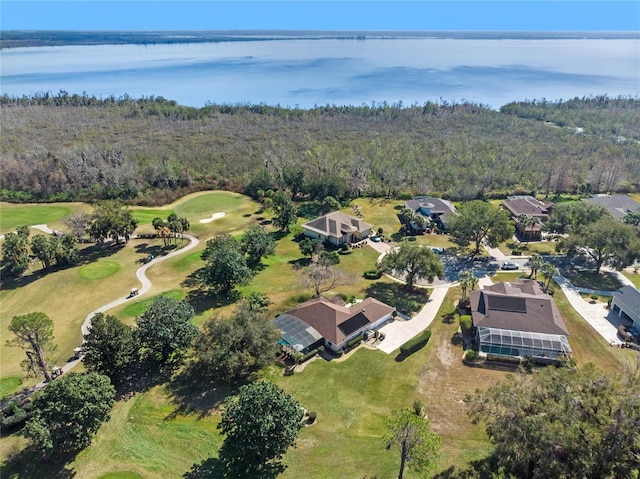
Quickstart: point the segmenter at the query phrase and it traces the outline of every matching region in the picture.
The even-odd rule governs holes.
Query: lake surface
[[[410,104],[442,100],[459,102],[467,100],[497,108],[512,101],[544,98],[552,100],[603,94],[640,96],[640,39],[494,39],[400,38],[396,39],[298,39],[181,44],[71,46],[4,49],[0,52],[0,93],[17,97],[42,92],[57,93],[61,90],[100,97],[128,95],[132,97],[161,96],[184,105],[201,107],[208,103],[231,104],[264,104],[306,108],[316,105],[358,105],[384,102]]]

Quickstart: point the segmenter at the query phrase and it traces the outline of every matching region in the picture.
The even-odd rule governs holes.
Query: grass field
[[[504,378],[506,372],[465,366],[461,361],[463,350],[457,335],[458,317],[454,307],[460,295],[459,288],[451,288],[430,329],[433,334],[426,347],[403,360],[362,346],[338,361],[313,360],[293,376],[284,377],[280,368],[273,366],[263,373],[293,395],[308,410],[317,412],[317,423],[302,430],[297,446],[284,457],[288,467],[281,477],[287,479],[302,476],[309,479],[381,477],[395,477],[399,463],[398,452],[384,450],[384,419],[392,409],[411,405],[416,398],[422,400],[436,432],[443,438],[442,453],[434,473],[467,466],[471,461],[484,459],[492,449],[482,426],[472,425],[466,414],[465,397]],[[228,392],[202,383],[193,385],[185,396],[171,383],[154,387],[117,403],[108,422],[101,428],[91,446],[66,463],[32,461],[28,454],[16,463],[6,463],[0,469],[2,478],[32,477],[110,479],[181,477],[194,466],[215,456],[222,441],[217,428],[220,402]],[[54,320],[57,351],[52,356],[53,362],[64,362],[80,342],[80,325],[87,313],[138,286],[134,271],[149,252],[162,246],[158,240],[133,240],[125,247],[93,252],[87,264],[41,276],[35,275],[0,291],[0,321],[2,337],[7,337],[7,325],[13,315],[42,310]],[[204,264],[199,257],[207,239],[224,232],[236,236],[258,220],[257,204],[237,194],[216,192],[201,192],[162,208],[150,210],[165,218],[169,211],[196,219],[224,210],[227,216],[207,224],[192,221],[193,230],[203,243],[195,250],[150,267],[148,275],[154,285],[148,294],[109,312],[130,323],[161,293],[180,299],[191,289],[180,283]],[[248,286],[241,288],[242,295],[259,290],[273,301],[270,310],[275,314],[293,305],[299,295],[308,296],[312,289],[302,286],[303,271],[295,266],[302,258],[294,238],[300,227],[294,226],[291,233],[281,238],[274,256],[263,260],[263,267]],[[611,374],[619,371],[633,359],[634,352],[610,347],[570,306],[558,287],[554,297],[571,333],[569,340],[579,365],[590,361]],[[367,294],[399,295],[396,284],[384,277],[376,283],[362,278],[362,271],[373,268],[379,254],[366,246],[341,257],[340,269],[353,276],[353,283],[335,288],[327,294],[342,293],[362,298]],[[402,202],[358,199],[365,221],[381,225],[386,233],[399,225],[393,208]],[[19,386],[21,350],[1,345],[2,367],[0,387],[10,390]],[[196,325],[214,313],[227,314],[234,306],[205,295],[198,298]],[[0,438],[0,463],[26,446],[24,438],[14,435]],[[450,240],[445,235],[428,235],[418,239],[434,246],[442,246]],[[492,280],[513,281],[526,271],[498,273]],[[409,470],[407,479],[420,477]]]
[[[632,282],[636,288],[640,289],[640,274],[626,271],[622,271],[622,275],[623,273],[628,279],[632,281]]]
[[[59,226],[61,219],[68,215],[77,211],[86,210],[88,206],[77,203],[61,203],[39,204],[17,204],[0,202],[0,233],[4,233],[15,230],[16,226],[26,225],[45,224]]]

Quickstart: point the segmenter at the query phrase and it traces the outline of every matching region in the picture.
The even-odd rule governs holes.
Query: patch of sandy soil
[[[224,212],[217,212],[219,213],[214,213],[210,218],[206,218],[199,221],[201,223],[209,223],[217,219],[224,217],[227,214]]]

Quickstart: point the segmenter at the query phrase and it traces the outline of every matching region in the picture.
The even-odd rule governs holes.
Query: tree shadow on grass
[[[94,262],[101,258],[110,256],[120,251],[124,246],[124,244],[116,245],[111,242],[106,244],[95,244],[78,251],[78,260],[75,264],[63,265],[55,265],[51,266],[47,269],[40,269],[33,271],[29,274],[18,277],[10,277],[4,279],[7,275],[5,271],[2,271],[3,280],[0,283],[0,289],[5,290],[13,290],[30,284],[51,273],[67,269],[73,267],[77,267]]]
[[[202,375],[200,371],[193,367],[186,367],[167,384],[167,389],[173,402],[177,406],[165,419],[167,420],[172,419],[179,415],[196,414],[201,418],[205,417],[221,406],[227,396],[236,394],[240,386],[244,384],[243,382],[235,382],[231,384],[223,384],[210,379]]]
[[[187,479],[274,479],[282,473],[287,467],[280,462],[276,461],[270,463],[259,465],[247,465],[233,456],[237,456],[237,451],[228,451],[223,443],[219,458],[209,458],[198,464],[194,464],[191,469],[182,478]]]
[[[493,455],[488,457],[470,462],[469,466],[463,469],[452,466],[432,476],[435,479],[492,479],[497,477],[495,473],[499,470]]]
[[[172,371],[170,367],[162,367],[154,361],[148,360],[144,361],[132,361],[130,367],[120,375],[115,382],[116,390],[116,399],[121,400],[126,399],[136,394],[143,393],[158,385],[166,383],[170,379]]]
[[[236,303],[241,297],[240,293],[236,290],[226,293],[217,293],[204,289],[199,288],[189,291],[185,299],[193,308],[196,314],[200,314],[213,308],[221,308]]]
[[[138,253],[148,255],[150,254],[154,256],[159,256],[165,253],[166,248],[160,245],[150,245],[147,243],[142,243],[135,246],[135,251]]]
[[[29,446],[14,454],[9,456],[0,467],[0,477],[5,478],[37,478],[60,479],[70,479],[76,477],[76,472],[72,469],[68,469],[67,465],[73,461],[79,451],[66,453],[62,453],[56,452],[49,455],[45,455],[33,446]]]
[[[395,307],[401,312],[410,314],[419,311],[428,300],[428,294],[426,290],[410,290],[404,285],[397,283],[392,283],[376,282],[368,286],[365,290],[366,295],[374,298],[382,302]]]

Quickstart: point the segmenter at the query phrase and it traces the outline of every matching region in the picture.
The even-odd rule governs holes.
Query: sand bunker
[[[220,213],[215,213],[209,218],[204,219],[200,220],[200,223],[209,223],[217,219],[224,217],[227,214],[224,212],[218,212]]]

